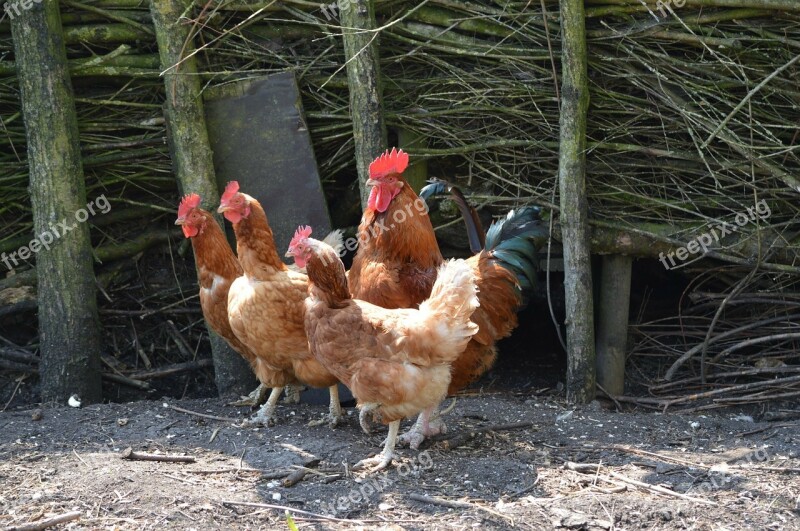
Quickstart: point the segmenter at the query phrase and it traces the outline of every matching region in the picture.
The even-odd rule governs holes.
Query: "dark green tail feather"
[[[485,235],[485,243],[482,247],[491,254],[492,258],[499,262],[516,276],[523,300],[522,307],[526,306],[528,298],[536,287],[539,267],[538,249],[546,242],[548,235],[547,226],[542,222],[539,207],[526,206],[509,212],[506,218],[493,223]],[[477,215],[456,186],[441,180],[432,180],[430,184],[424,187],[418,195],[427,200],[432,196],[449,192],[460,209],[466,225],[472,251],[477,254],[481,249],[479,240],[482,230],[477,221]]]
[[[548,229],[541,219],[539,207],[523,207],[509,212],[505,219],[494,222],[487,232],[485,249],[508,270],[514,273],[518,280],[523,301],[522,308],[526,305],[529,297],[536,285],[539,266],[538,250],[548,238]]]

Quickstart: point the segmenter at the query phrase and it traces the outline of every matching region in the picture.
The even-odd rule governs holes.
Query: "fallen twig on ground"
[[[657,485],[653,485],[629,478],[619,473],[609,470],[607,476],[599,473],[601,466],[600,464],[567,462],[563,465],[566,469],[582,473],[588,473],[595,474],[596,478],[612,484],[616,483],[609,478],[613,478],[628,484],[653,492],[694,502],[712,505],[717,505],[716,502],[688,496]]]
[[[39,531],[57,525],[72,521],[77,519],[82,515],[81,511],[73,511],[64,514],[18,526],[11,526],[4,531]]]
[[[235,423],[240,421],[238,419],[227,417],[223,417],[206,414],[193,411],[176,406],[167,404],[167,407],[175,411],[208,419]]]
[[[159,454],[138,453],[133,451],[131,447],[127,447],[120,455],[120,458],[128,460],[153,461],[164,462],[191,463],[195,463],[195,458],[190,456],[163,455]]]
[[[287,506],[249,502],[242,502],[226,500],[219,502],[224,506],[238,506],[277,510],[280,511],[288,511],[292,514],[301,514],[310,517],[324,520],[359,524],[366,523],[362,520],[342,519],[324,515]]]
[[[465,509],[476,509],[509,521],[513,527],[513,519],[496,511],[482,506],[478,504],[462,501],[455,501],[431,497],[424,495],[411,493],[408,494],[408,498],[415,501],[452,508]]]

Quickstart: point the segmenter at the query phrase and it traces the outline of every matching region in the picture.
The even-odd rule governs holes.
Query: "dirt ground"
[[[349,466],[379,449],[386,430],[367,436],[361,432],[352,407],[345,423],[337,428],[307,426],[327,409],[307,404],[280,405],[280,423],[273,428],[241,429],[229,421],[206,418],[172,409],[176,407],[207,415],[240,419],[250,411],[227,405],[215,399],[145,401],[72,408],[8,411],[0,415],[0,530],[76,511],[81,514],[60,529],[293,529],[484,529],[800,529],[800,465],[797,421],[760,423],[741,413],[690,415],[615,412],[596,402],[580,409],[567,408],[558,396],[533,392],[480,394],[460,398],[447,417],[449,433],[415,451],[400,449],[398,462],[389,471],[368,476],[350,471]],[[193,463],[124,460],[120,455],[130,446],[134,452],[191,456]],[[293,486],[284,486],[286,474],[305,469],[305,477]],[[284,507],[291,508],[292,521],[287,521]]]

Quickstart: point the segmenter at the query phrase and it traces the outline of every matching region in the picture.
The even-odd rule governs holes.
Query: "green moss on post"
[[[201,84],[195,58],[189,56],[194,50],[189,33],[190,26],[180,23],[180,18],[191,3],[180,0],[160,0],[151,2],[151,10],[158,44],[161,66],[164,71],[166,101],[165,110],[173,167],[183,193],[198,193],[202,198],[204,207],[214,213],[220,201],[213,166],[212,154],[206,127],[201,92]],[[218,336],[209,330],[211,339],[217,389],[220,396],[248,393],[256,384],[250,365]]]
[[[560,222],[562,228],[565,272],[567,343],[568,347],[567,398],[580,404],[591,401],[595,395],[595,354],[590,241],[586,192],[586,131],[589,95],[587,70],[588,66],[583,0],[561,0],[562,54],[562,79],[560,127],[559,179],[560,193]]]
[[[77,393],[87,404],[101,400],[101,374],[99,368],[101,343],[89,230],[89,225],[78,221],[76,213],[85,211],[87,203],[72,88],[68,70],[58,2],[38,2],[11,20],[11,24],[27,139],[31,199],[35,233],[44,241],[53,238],[48,249],[32,243],[20,249],[19,255],[35,252],[39,299],[40,370],[43,401],[66,402],[70,395]]]
[[[377,41],[377,36],[373,30],[376,26],[374,8],[370,0],[342,0],[338,3],[341,21],[350,98],[350,111],[353,124],[353,133],[362,209],[366,207],[369,191],[365,184],[369,174],[368,169],[370,162],[383,151],[387,144],[385,127],[381,109],[381,98],[379,60]]]

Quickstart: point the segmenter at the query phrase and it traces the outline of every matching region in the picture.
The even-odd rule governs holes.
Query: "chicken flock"
[[[546,233],[536,208],[527,207],[512,211],[484,235],[478,219],[455,189],[455,201],[465,208],[465,222],[475,255],[468,259],[444,260],[437,243],[424,199],[415,193],[402,176],[410,159],[402,150],[391,149],[373,161],[369,168],[371,193],[358,230],[358,247],[349,272],[340,260],[341,233],[334,231],[324,242],[311,237],[311,227],[298,228],[285,255],[295,260],[294,268],[286,265],[276,247],[265,211],[256,199],[240,191],[237,181],[228,183],[217,209],[233,226],[237,247],[235,255],[214,216],[202,208],[198,194],[187,194],[180,203],[176,223],[191,241],[196,261],[202,310],[208,325],[248,361],[262,386],[249,397],[257,403],[268,390],[269,396],[248,425],[272,425],[276,420],[277,403],[285,387],[290,399],[298,385],[330,389],[329,414],[314,423],[336,425],[343,417],[338,394],[338,383],[346,385],[358,402],[360,426],[369,434],[371,419],[390,425],[381,453],[354,466],[374,471],[390,466],[398,440],[416,449],[426,438],[446,430],[438,409],[444,398],[466,387],[489,369],[497,356],[496,342],[510,334],[517,324],[517,313],[536,281],[537,243]],[[400,420],[419,415],[411,430],[399,436]],[[437,182],[424,188],[420,195],[424,197],[448,188]]]

